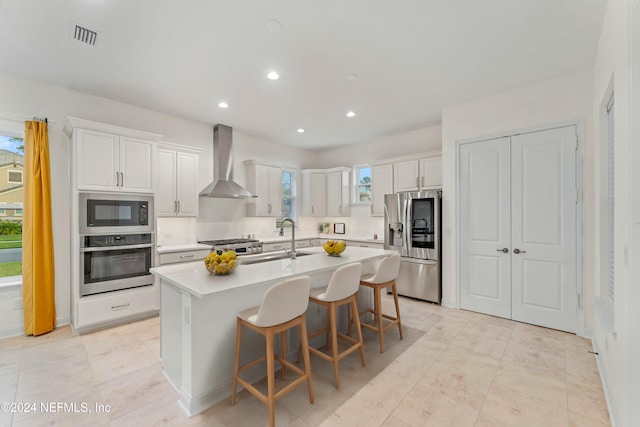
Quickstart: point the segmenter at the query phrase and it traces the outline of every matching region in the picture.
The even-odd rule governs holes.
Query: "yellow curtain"
[[[25,137],[24,141],[25,163],[23,226],[23,306],[25,335],[39,335],[52,331],[55,327],[55,282],[52,219],[49,151],[47,123],[37,121],[26,121],[25,126]]]

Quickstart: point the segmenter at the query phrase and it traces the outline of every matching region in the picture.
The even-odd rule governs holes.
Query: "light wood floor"
[[[312,357],[316,402],[310,405],[304,386],[277,402],[275,423],[282,426],[477,426],[608,426],[609,419],[594,355],[590,353],[590,341],[573,335],[464,311],[456,310],[401,298],[401,311],[406,337],[400,342],[396,328],[386,334],[385,353],[380,356],[375,334],[364,331],[367,366],[363,368],[356,353],[340,362],[341,390],[334,389],[332,366],[316,357]],[[81,336],[72,336],[68,325],[42,337],[18,337],[0,340],[0,402],[37,404],[36,412],[0,413],[0,426],[192,426],[268,426],[267,407],[246,392],[239,393],[239,402],[233,407],[227,398],[204,413],[188,419],[178,405],[176,393],[161,374],[162,363],[159,357],[159,321],[155,318]],[[96,413],[96,404],[110,407],[110,412]],[[42,412],[42,403],[54,410]],[[392,302],[385,296],[386,307]]]

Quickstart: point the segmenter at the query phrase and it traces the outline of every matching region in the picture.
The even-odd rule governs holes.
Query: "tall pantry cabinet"
[[[84,296],[81,296],[80,288],[82,271],[81,262],[80,208],[79,201],[81,192],[109,193],[115,198],[119,198],[119,193],[138,193],[155,194],[156,145],[161,135],[75,118],[68,116],[64,131],[70,137],[71,147],[71,238],[71,319],[74,333],[82,333],[156,315],[159,308],[159,294],[157,284]]]

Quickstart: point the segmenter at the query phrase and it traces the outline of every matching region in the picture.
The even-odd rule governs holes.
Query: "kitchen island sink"
[[[242,256],[238,258],[239,264],[244,265],[248,265],[280,260],[290,259],[291,257],[290,253],[286,252],[279,251],[274,253],[266,253],[258,255],[254,255]],[[296,252],[296,258],[311,255],[310,253],[300,252]]]

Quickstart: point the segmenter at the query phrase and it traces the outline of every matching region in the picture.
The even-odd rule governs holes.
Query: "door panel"
[[[462,308],[511,319],[511,275],[509,258],[511,254],[500,252],[501,248],[510,248],[510,139],[507,137],[460,146],[460,257],[461,303]]]
[[[576,266],[576,156],[576,136],[575,125],[513,136],[511,145],[512,167],[511,219],[512,229],[512,313],[515,320],[567,331],[575,332],[577,327]],[[515,254],[515,249],[525,252]]]

